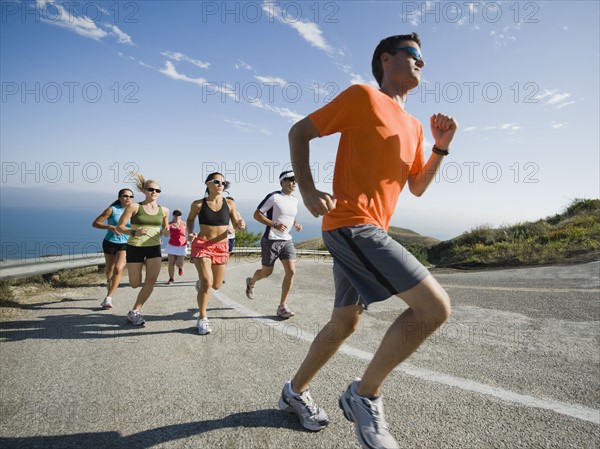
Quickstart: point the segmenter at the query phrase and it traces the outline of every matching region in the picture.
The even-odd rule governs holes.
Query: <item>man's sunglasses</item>
[[[147,191],[153,193],[153,192],[160,193],[161,193],[161,189],[148,187],[149,188],[146,188]]]
[[[387,53],[394,54],[399,51],[404,51],[408,53],[416,60],[422,60],[422,54],[416,48],[409,46],[405,47],[403,47],[394,49],[389,51],[390,52]]]
[[[212,183],[216,185],[221,185],[225,186],[226,182],[227,181],[222,181],[215,179],[211,179],[213,180],[209,180],[208,183]]]
[[[283,181],[292,182],[296,182],[296,181],[295,177],[286,177],[288,178],[284,178]]]

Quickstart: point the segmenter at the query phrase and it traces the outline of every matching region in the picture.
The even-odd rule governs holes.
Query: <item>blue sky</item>
[[[379,40],[390,35],[419,32],[426,64],[422,85],[408,97],[407,110],[424,123],[427,148],[432,145],[428,116],[441,111],[455,117],[461,126],[438,178],[423,197],[415,198],[405,189],[391,224],[444,239],[483,224],[500,225],[545,217],[561,211],[572,199],[599,197],[599,2],[571,2],[202,2],[186,1],[63,2],[42,0],[35,2],[2,1],[0,74],[2,82],[1,117],[2,207],[19,206],[102,209],[128,181],[132,168],[159,182],[163,189],[161,203],[187,211],[190,201],[202,196],[204,176],[217,169],[234,183],[230,191],[250,222],[252,210],[267,193],[277,188],[276,175],[290,164],[286,133],[294,122],[320,107],[352,83],[375,83],[369,70],[372,53]],[[313,141],[311,156],[319,189],[330,190],[338,135]],[[302,208],[300,218],[307,223],[317,222]]]

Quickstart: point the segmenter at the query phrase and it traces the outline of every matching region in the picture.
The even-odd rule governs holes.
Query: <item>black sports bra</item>
[[[215,212],[207,205],[205,199],[202,200],[202,206],[198,215],[198,220],[200,225],[225,226],[229,224],[230,218],[230,211],[225,198],[223,200],[223,204],[220,210]]]

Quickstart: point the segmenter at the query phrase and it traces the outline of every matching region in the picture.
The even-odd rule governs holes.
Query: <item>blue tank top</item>
[[[108,225],[115,226],[117,225],[124,210],[120,205],[111,206],[112,213],[109,217],[107,221]],[[117,235],[111,230],[108,230],[104,239],[113,243],[120,244],[127,243],[129,236],[125,234]],[[127,223],[126,227],[130,228],[130,223]]]
[[[206,200],[202,199],[203,203],[198,216],[199,225],[226,226],[229,224],[230,216],[230,211],[226,199],[223,199],[223,204],[220,210],[215,212],[206,204]]]

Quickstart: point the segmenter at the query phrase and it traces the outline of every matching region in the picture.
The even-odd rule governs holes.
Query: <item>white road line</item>
[[[516,287],[500,287],[488,286],[466,285],[450,284],[442,283],[443,288],[457,288],[461,289],[484,290],[506,291],[525,292],[538,292],[545,293],[543,292],[556,293],[580,292],[589,293],[598,293],[598,289],[596,288],[583,289],[579,288],[566,289],[560,288],[538,288]]]
[[[414,377],[484,395],[493,397],[507,402],[516,403],[528,407],[550,410],[571,417],[596,424],[600,424],[600,410],[595,409],[584,406],[551,399],[540,398],[507,390],[464,378],[454,376],[432,370],[416,367],[404,362],[394,370]],[[240,304],[223,293],[213,290],[212,294],[225,305],[236,310],[242,315],[260,320],[261,324],[267,325],[291,337],[296,338],[312,343],[316,335],[309,331],[303,331],[299,335],[297,327],[280,326],[281,322],[264,319],[264,315]],[[372,360],[373,354],[344,344],[339,351],[352,357],[368,361]]]

